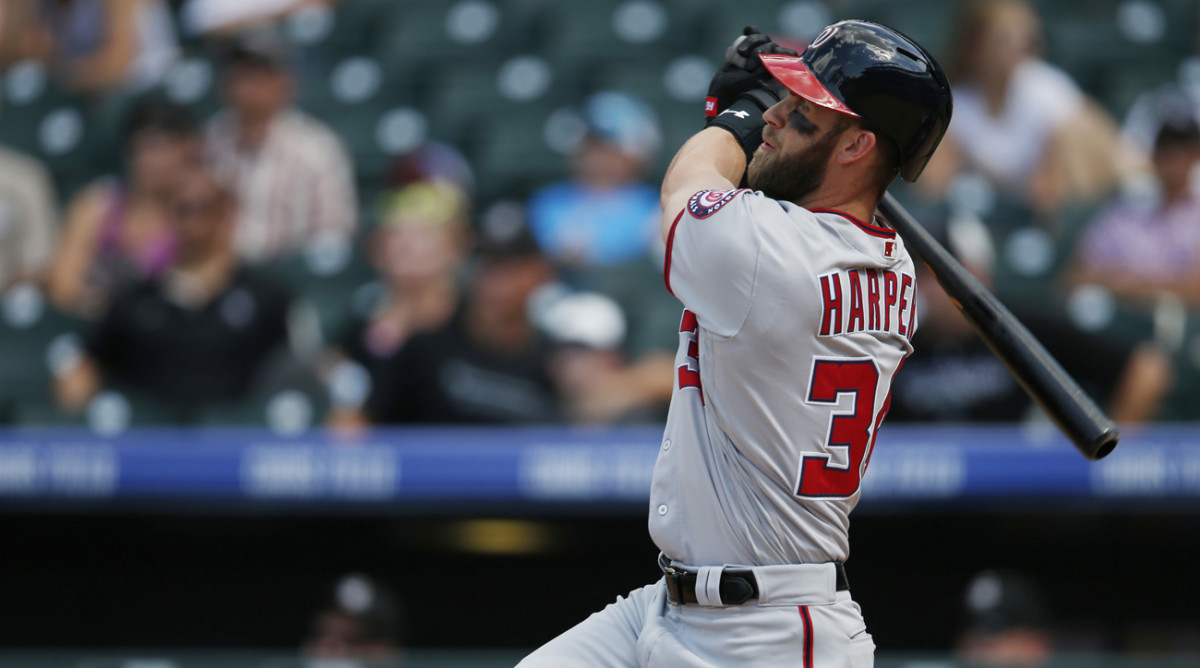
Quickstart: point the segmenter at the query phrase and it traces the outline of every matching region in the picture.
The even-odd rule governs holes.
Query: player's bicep
[[[662,199],[663,209],[663,237],[665,241],[669,235],[671,229],[681,212],[685,211],[692,196],[701,191],[728,191],[736,188],[736,184],[731,183],[723,179],[714,178],[710,175],[698,175],[681,183],[679,188],[669,192],[664,190]]]
[[[746,190],[706,191],[695,192],[673,222],[668,234],[664,276],[667,288],[690,310],[703,320],[707,329],[720,336],[734,336],[740,328],[753,301],[761,243],[752,209],[756,196]]]

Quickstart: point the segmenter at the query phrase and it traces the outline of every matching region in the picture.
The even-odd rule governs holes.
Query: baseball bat
[[[879,208],[884,217],[904,240],[911,253],[928,267],[939,283],[991,350],[1006,366],[1028,395],[1044,409],[1068,438],[1088,459],[1097,460],[1107,456],[1117,445],[1119,432],[1116,426],[1017,318],[918,223],[889,193],[885,193]]]

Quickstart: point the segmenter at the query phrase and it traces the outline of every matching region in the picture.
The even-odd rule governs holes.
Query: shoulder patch
[[[706,190],[698,192],[692,196],[688,203],[688,211],[691,216],[698,219],[708,218],[746,189],[735,189],[719,191]]]

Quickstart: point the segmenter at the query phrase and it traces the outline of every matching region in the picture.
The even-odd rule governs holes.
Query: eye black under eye
[[[798,110],[792,110],[788,115],[788,124],[802,134],[813,134],[818,128],[810,121]]]

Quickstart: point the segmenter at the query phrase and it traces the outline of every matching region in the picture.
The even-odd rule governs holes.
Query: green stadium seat
[[[546,31],[545,52],[557,60],[572,62],[602,56],[624,58],[639,56],[649,59],[665,51],[684,51],[691,47],[693,41],[689,26],[677,24],[676,20],[680,15],[671,11],[669,6],[657,0],[596,0],[582,3],[559,3],[546,9]]]
[[[0,422],[17,422],[26,406],[53,403],[53,380],[51,364],[67,358],[79,346],[77,334],[85,326],[79,321],[65,315],[52,308],[37,289],[27,284],[11,289],[0,298]]]
[[[528,194],[541,185],[564,178],[567,172],[567,158],[553,149],[546,141],[545,130],[547,121],[556,110],[551,108],[539,110],[535,113],[497,117],[489,124],[478,145],[474,162],[478,175],[479,198],[483,201]]]
[[[289,257],[256,266],[259,270],[290,288],[296,296],[304,299],[314,308],[323,338],[328,341],[339,334],[348,315],[347,303],[353,290],[373,277],[371,269],[357,246],[352,246],[343,250],[349,255],[322,261],[312,254]]]
[[[267,427],[280,434],[292,435],[321,424],[329,407],[328,392],[312,371],[289,353],[284,353],[269,362],[247,397],[233,402],[204,406],[196,414],[196,424],[204,426],[238,426]]]
[[[468,154],[472,153],[481,137],[483,126],[490,119],[540,113],[580,99],[580,82],[578,77],[558,63],[530,55],[522,55],[501,61],[479,62],[445,66],[432,78],[440,84],[423,100],[430,136],[454,143]]]
[[[389,67],[435,67],[453,63],[502,59],[515,54],[539,41],[539,16],[494,0],[448,0],[440,3],[423,3],[418,6],[398,8],[390,13],[375,50],[376,56]]]
[[[423,0],[348,0],[335,4],[334,23],[330,34],[321,46],[342,57],[352,53],[364,53],[385,41],[392,30],[397,17],[417,6],[429,4]]]

